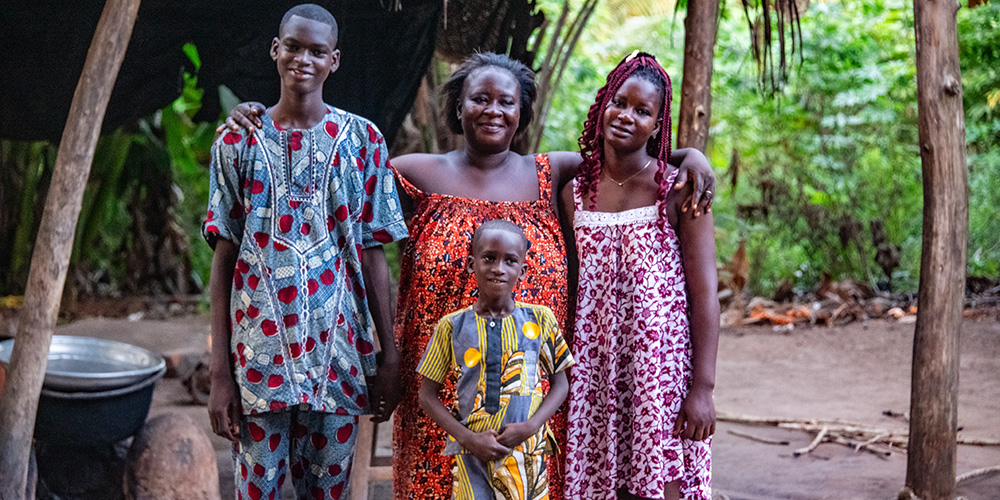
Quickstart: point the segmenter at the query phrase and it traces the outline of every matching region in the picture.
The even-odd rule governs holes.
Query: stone
[[[216,456],[208,436],[191,417],[179,412],[169,412],[150,419],[135,437],[127,455],[124,478],[125,497],[129,500],[221,500]]]

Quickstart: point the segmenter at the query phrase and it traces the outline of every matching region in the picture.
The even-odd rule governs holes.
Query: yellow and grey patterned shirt
[[[492,429],[499,433],[504,424],[526,421],[542,403],[542,374],[549,376],[569,368],[574,362],[552,311],[548,307],[517,302],[513,314],[503,318],[489,318],[478,315],[469,307],[449,314],[440,320],[417,369],[418,373],[441,384],[450,373],[456,380],[456,404],[452,414],[474,433]],[[444,451],[445,456],[467,452],[450,436]],[[546,426],[535,437],[537,443],[545,443]]]

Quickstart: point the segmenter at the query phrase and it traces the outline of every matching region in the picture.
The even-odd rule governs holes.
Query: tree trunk
[[[707,144],[710,118],[711,96],[711,83],[716,35],[719,0],[688,0],[685,22],[685,40],[680,112],[678,127],[677,148],[692,147],[704,152]]]
[[[67,272],[77,219],[81,208],[83,194],[107,105],[132,32],[140,0],[108,0],[97,27],[72,103],[63,136],[61,140],[31,263],[23,308],[4,391],[0,400],[0,478],[0,498],[11,500],[24,498],[32,434],[51,338],[58,314],[60,299]]]
[[[924,197],[923,238],[918,302],[919,310],[915,332],[911,396],[911,418],[906,485],[921,500],[952,500],[955,490],[959,335],[961,326],[968,228],[967,167],[965,152],[965,132],[958,50],[956,16],[959,5],[955,0],[918,0],[914,2],[920,151],[922,163]]]

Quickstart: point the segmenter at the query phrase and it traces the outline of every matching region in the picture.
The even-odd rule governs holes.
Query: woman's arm
[[[671,151],[669,163],[679,169],[676,179],[674,189],[680,190],[689,182],[689,174],[693,174],[694,187],[690,195],[684,198],[682,209],[683,213],[692,208],[694,217],[710,212],[715,192],[715,175],[705,155],[699,150],[692,148],[684,148]]]
[[[576,297],[577,289],[578,271],[579,262],[575,242],[575,235],[573,223],[575,213],[574,196],[573,192],[574,188],[574,184],[572,182],[565,185],[562,189],[559,194],[561,202],[559,206],[559,218],[560,226],[565,242],[565,248],[567,260],[567,289],[568,295],[572,298]],[[569,307],[575,307],[575,300],[569,300]]]
[[[228,128],[230,130],[237,133],[241,127],[252,133],[263,125],[261,118],[266,111],[266,107],[258,102],[250,101],[248,102],[242,102],[229,111],[229,116],[227,116],[225,123],[218,126],[216,132],[220,133]]]
[[[692,440],[705,440],[714,433],[716,420],[713,396],[719,336],[720,317],[714,225],[711,212],[696,218],[692,212],[680,212],[675,204],[673,210],[677,210],[678,232],[687,287],[687,295],[690,313],[690,331],[692,346],[692,360],[693,368],[691,389],[681,406],[681,411],[674,429],[674,435],[681,435]],[[678,193],[685,199],[684,193]]]
[[[715,192],[715,175],[705,155],[699,150],[692,148],[683,148],[671,151],[669,163],[679,169],[674,188],[680,190],[690,181],[694,184],[691,194],[684,198],[682,209],[685,212],[692,208],[694,217],[710,212]],[[581,155],[576,152],[557,151],[549,153],[550,166],[554,184],[553,188],[559,191],[577,175],[582,159]]]

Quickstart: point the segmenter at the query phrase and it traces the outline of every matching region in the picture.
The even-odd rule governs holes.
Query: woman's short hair
[[[533,119],[533,104],[537,94],[534,71],[522,63],[512,59],[505,55],[489,52],[482,52],[474,54],[465,60],[452,74],[442,87],[442,93],[445,100],[444,114],[447,126],[454,133],[458,135],[463,134],[461,119],[458,116],[457,110],[466,79],[474,72],[480,69],[488,67],[495,67],[508,71],[518,83],[520,88],[520,118],[517,133],[522,132]]]

